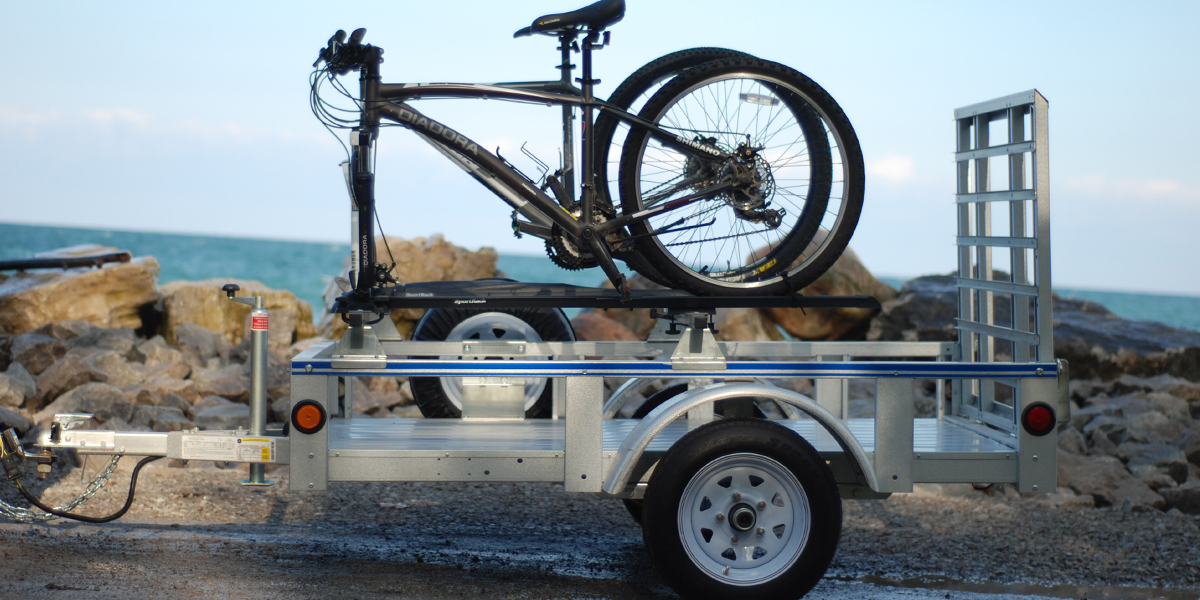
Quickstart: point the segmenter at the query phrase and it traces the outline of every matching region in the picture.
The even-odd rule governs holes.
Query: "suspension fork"
[[[375,208],[374,181],[371,158],[374,141],[378,133],[380,118],[378,107],[380,76],[379,72],[380,50],[375,48],[372,55],[362,63],[360,71],[360,95],[363,104],[359,126],[351,131],[351,155],[348,184],[352,193],[351,221],[354,264],[351,274],[351,279],[356,295],[365,298],[380,279],[377,269],[374,229]]]

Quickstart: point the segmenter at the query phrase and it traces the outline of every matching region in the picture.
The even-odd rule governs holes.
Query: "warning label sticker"
[[[251,330],[265,331],[269,329],[268,324],[268,314],[258,314],[252,316]]]
[[[268,438],[240,438],[238,441],[237,452],[238,456],[237,460],[243,462],[268,462],[272,461],[275,453],[275,441]]]
[[[221,436],[191,435],[184,435],[182,439],[182,458],[189,460],[208,460],[231,461],[237,460],[237,438]]]
[[[249,462],[272,462],[276,455],[275,440],[268,438],[240,438],[220,436],[186,435],[182,437],[182,458],[189,460],[203,460]]]

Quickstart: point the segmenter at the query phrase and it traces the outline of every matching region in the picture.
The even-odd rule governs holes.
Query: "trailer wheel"
[[[485,310],[452,308],[427,310],[414,329],[412,339],[420,341],[528,341],[532,342],[553,341],[574,341],[575,337],[570,321],[560,308]],[[413,377],[410,382],[414,400],[425,418],[460,418],[462,414],[462,379],[455,377]],[[525,417],[530,418],[547,417],[551,414],[552,391],[547,378],[525,378]]]
[[[679,440],[657,465],[644,497],[642,520],[644,539],[656,571],[684,598],[714,598],[797,599],[805,594],[820,580],[836,552],[842,521],[841,502],[832,473],[815,449],[799,435],[773,422],[754,419],[720,420],[694,430]]]

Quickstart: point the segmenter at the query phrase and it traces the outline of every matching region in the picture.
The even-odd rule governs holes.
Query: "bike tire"
[[[714,47],[701,47],[676,51],[650,61],[628,76],[614,91],[607,100],[609,104],[634,113],[667,81],[688,69],[716,59],[751,56],[738,51]],[[594,180],[602,183],[597,187],[599,203],[616,206],[612,199],[618,197],[616,177],[610,176],[610,172],[616,173],[620,155],[619,148],[629,127],[609,113],[601,111],[597,116],[592,130],[595,137],[596,158],[593,162]],[[618,254],[614,257],[622,260],[631,268],[653,282],[666,287],[672,286],[672,282],[658,273],[644,257],[635,251]]]
[[[659,85],[689,69],[714,60],[739,57],[754,58],[750,55],[734,50],[715,47],[701,47],[676,51],[650,61],[629,75],[613,92],[606,101],[612,106],[635,113],[659,89]],[[607,199],[615,198],[615,179],[609,179],[610,164],[619,165],[619,150],[615,159],[610,159],[617,130],[629,130],[619,119],[609,113],[601,111],[596,118],[593,130],[597,160],[592,163],[596,181],[606,182],[608,186],[603,186]]]
[[[814,281],[832,265],[847,246],[861,211],[865,178],[860,146],[848,118],[830,95],[807,76],[783,65],[746,56],[711,61],[683,72],[661,88],[638,114],[643,119],[671,124],[679,113],[693,119],[687,108],[713,93],[714,103],[722,99],[711,88],[724,89],[726,101],[735,96],[741,104],[726,113],[707,108],[695,110],[706,119],[742,120],[744,104],[768,106],[786,115],[779,128],[796,127],[778,144],[788,152],[799,142],[807,149],[779,160],[753,164],[765,184],[753,190],[767,197],[763,210],[774,201],[789,202],[800,213],[780,234],[749,239],[750,235],[776,230],[768,228],[723,236],[710,232],[713,237],[697,241],[662,238],[654,232],[678,217],[669,212],[658,218],[633,224],[629,230],[638,238],[638,250],[657,272],[676,287],[701,295],[776,295],[796,292]],[[682,152],[671,156],[652,145],[649,130],[632,130],[622,150],[619,180],[622,212],[629,214],[643,210],[643,170],[663,177],[693,169]],[[764,141],[760,150],[771,150],[761,132],[743,131],[759,124],[752,120],[742,123],[677,127],[686,138],[689,129],[699,137],[716,133],[715,143],[733,148],[733,141],[747,138],[747,146]],[[727,232],[742,227],[743,219],[716,197],[695,204],[706,208],[692,216],[716,215],[731,224]],[[673,252],[668,248],[707,243],[689,259],[685,250]],[[805,182],[776,194],[776,180]],[[741,237],[724,256],[725,246],[716,242]],[[790,146],[784,146],[787,136],[797,136]],[[726,271],[713,270],[724,259]],[[735,86],[755,93],[731,92]],[[800,207],[790,197],[804,201]]]

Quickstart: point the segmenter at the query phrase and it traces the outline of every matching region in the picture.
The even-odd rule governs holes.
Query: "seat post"
[[[594,194],[595,183],[593,179],[592,159],[594,150],[591,130],[594,122],[593,87],[598,81],[592,78],[592,52],[601,31],[589,28],[584,38],[581,50],[583,55],[582,64],[582,77],[576,80],[580,82],[584,101],[583,108],[584,126],[582,140],[582,166],[583,170],[582,191],[582,208],[581,221],[585,227],[589,227],[593,222]]]
[[[563,150],[561,182],[563,187],[572,203],[575,199],[574,148],[574,107],[565,103],[562,107],[563,121]],[[561,58],[560,70],[561,82],[564,91],[575,88],[571,76],[574,66],[571,62],[571,50],[578,50],[575,40],[578,34],[577,30],[571,29],[559,34]]]

